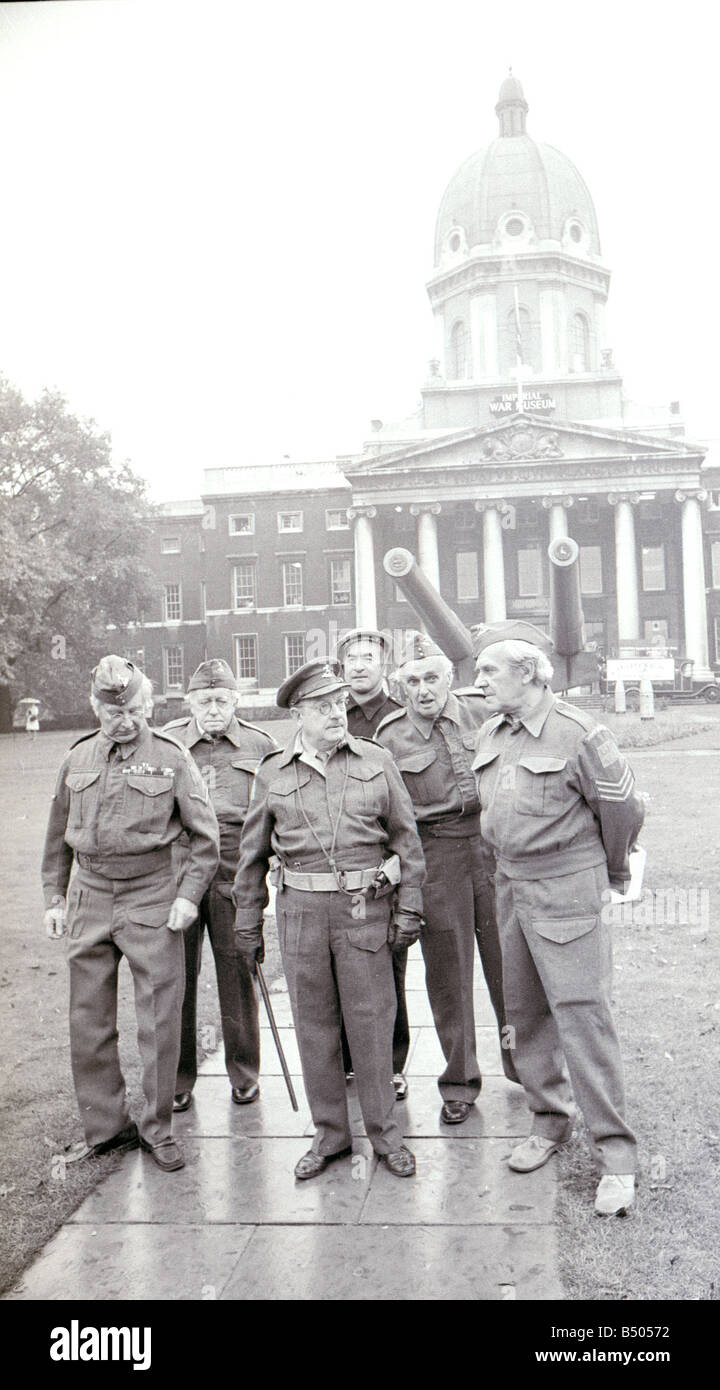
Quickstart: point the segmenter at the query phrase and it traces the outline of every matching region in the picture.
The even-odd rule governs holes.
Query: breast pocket
[[[447,791],[443,782],[442,771],[438,763],[436,753],[432,746],[413,753],[401,756],[396,759],[397,764],[414,805],[424,805],[442,801]]]
[[[85,772],[67,772],[65,780],[69,793],[68,829],[77,828],[83,825],[87,825],[92,819],[97,805],[98,786],[100,770]]]
[[[515,766],[515,786],[513,800],[514,809],[519,813],[541,817],[557,815],[568,801],[568,792],[565,773],[567,760],[557,757],[525,755]]]
[[[126,779],[126,789],[124,803],[124,812],[126,816],[126,829],[145,833],[157,831],[161,832],[166,826],[171,816],[174,803],[174,780],[170,777],[152,777],[135,774],[129,774]]]
[[[346,788],[345,805],[348,812],[352,814],[381,816],[387,813],[386,782],[381,768],[359,764],[349,768]]]
[[[262,758],[245,758],[233,760],[231,764],[229,794],[232,805],[237,809],[245,813],[248,809],[254,776]]]

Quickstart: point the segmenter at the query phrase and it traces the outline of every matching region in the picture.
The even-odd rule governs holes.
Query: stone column
[[[549,511],[549,541],[569,536],[567,516],[567,509],[573,505],[575,499],[571,496],[558,497],[546,496],[542,498],[542,506]]]
[[[693,491],[676,491],[675,498],[682,506],[681,520],[684,618],[685,642],[683,655],[694,661],[694,678],[709,679],[712,673],[709,666],[709,657],[703,538],[701,515],[701,503],[707,499],[707,492],[704,488]]]
[[[474,502],[475,509],[483,514],[483,574],[485,607],[484,622],[502,621],[506,619],[506,605],[502,524],[503,513],[510,512],[507,504],[501,500],[490,502]]]
[[[440,588],[439,555],[436,517],[441,512],[441,504],[436,502],[428,504],[411,504],[410,509],[411,515],[417,517],[417,531],[418,563],[427,578],[439,592]]]
[[[350,520],[354,521],[354,538],[356,625],[373,629],[377,628],[377,614],[373,536],[371,523],[378,510],[372,506],[349,508],[347,513]]]
[[[640,626],[637,561],[634,516],[633,507],[639,503],[639,493],[609,494],[608,501],[615,510],[615,538],[616,586],[619,644],[639,645],[640,641]]]

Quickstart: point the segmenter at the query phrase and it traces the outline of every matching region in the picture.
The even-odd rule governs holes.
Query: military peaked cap
[[[288,708],[309,697],[319,697],[348,687],[343,677],[339,661],[324,662],[320,660],[314,660],[306,663],[284,681],[277,691],[276,702],[279,707]]]
[[[367,628],[357,628],[348,631],[337,641],[336,654],[338,661],[343,661],[346,649],[351,645],[364,641],[374,643],[381,646],[385,660],[392,656],[392,644],[388,633],[384,633],[378,630]]]

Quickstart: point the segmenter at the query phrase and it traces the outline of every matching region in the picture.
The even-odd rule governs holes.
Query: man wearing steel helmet
[[[626,1122],[621,1054],[610,1006],[611,940],[601,907],[610,900],[609,888],[624,892],[630,877],[628,857],[642,825],[644,808],[630,768],[610,732],[587,713],[556,697],[550,689],[552,642],[529,622],[507,621],[475,631],[477,683],[492,715],[482,728],[473,765],[479,782],[483,833],[497,856],[496,888],[507,1014],[514,1036],[516,1066],[535,1119],[530,1136],[514,1148],[508,1163],[516,1172],[529,1172],[543,1165],[572,1133],[573,1106],[568,1077],[587,1126],[591,1148],[602,1172],[594,1207],[599,1214],[621,1214],[633,1203],[636,1141]]]
[[[216,657],[202,662],[189,680],[187,696],[191,717],[170,722],[164,728],[189,750],[205,781],[220,825],[220,865],[200,904],[199,914],[185,935],[186,986],[183,1005],[181,1047],[173,1110],[182,1112],[190,1106],[197,1073],[197,990],[204,932],[208,935],[215,963],[226,1066],[233,1103],[250,1104],[259,1097],[260,1040],[257,1001],[252,977],[234,942],[234,909],[231,896],[238,855],[240,834],[249,803],[253,779],[262,758],[277,747],[273,739],[260,729],[240,719],[236,713],[238,682],[227,662]],[[187,852],[184,836],[175,847],[178,860]]]
[[[353,736],[371,739],[384,718],[402,707],[388,692],[385,679],[386,665],[393,652],[389,635],[371,628],[357,628],[345,632],[337,644],[336,657],[342,664],[344,677],[348,684],[347,714],[348,730]],[[405,991],[407,951],[398,949],[392,952],[392,960],[397,1006],[393,1036],[393,1083],[397,1100],[405,1100],[408,1094],[408,1083],[404,1071],[409,1049],[410,1037]],[[343,1058],[346,1074],[349,1080],[355,1072],[344,1027],[342,1033]]]
[[[310,661],[287,679],[276,693],[279,707],[290,709],[298,727],[286,748],[265,758],[259,770],[242,835],[234,892],[237,944],[252,966],[263,953],[262,914],[268,900],[266,873],[273,853],[279,861],[276,907],[279,941],[291,1002],[306,1092],[316,1130],[311,1149],[294,1168],[298,1180],[314,1179],[332,1161],[351,1152],[351,1135],[340,1036],[342,1014],[355,1065],[359,1100],[368,1137],[381,1161],[398,1177],[412,1177],[416,1165],[393,1116],[392,1037],[396,1003],[389,947],[407,945],[420,934],[424,864],[409,800],[389,754],[347,733],[346,688],[338,662]],[[396,907],[390,908],[392,889],[399,879]]]
[[[66,935],[70,981],[70,1041],[75,1088],[90,1154],[142,1146],[165,1172],[183,1167],[185,1158],[171,1134],[172,1106],[180,1042],[180,1022],[184,983],[183,932],[192,921],[218,863],[218,826],[205,784],[186,751],[169,736],[149,728],[146,720],[152,709],[152,688],[144,674],[122,657],[105,656],[93,672],[90,701],[101,728],[75,741],[61,768],[49,816],[42,867],[46,929],[51,938]],[[130,1120],[127,1095],[118,1057],[117,1014],[118,966],[124,954],[133,976],[145,1104],[139,1128]],[[172,869],[171,846],[184,831],[188,838],[188,855],[178,885]],[[66,894],[74,862],[75,868],[66,908]]]

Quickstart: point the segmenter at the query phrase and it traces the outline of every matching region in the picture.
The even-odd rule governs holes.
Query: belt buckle
[[[334,871],[338,886],[341,891],[346,891],[346,871],[344,870],[335,868]]]

